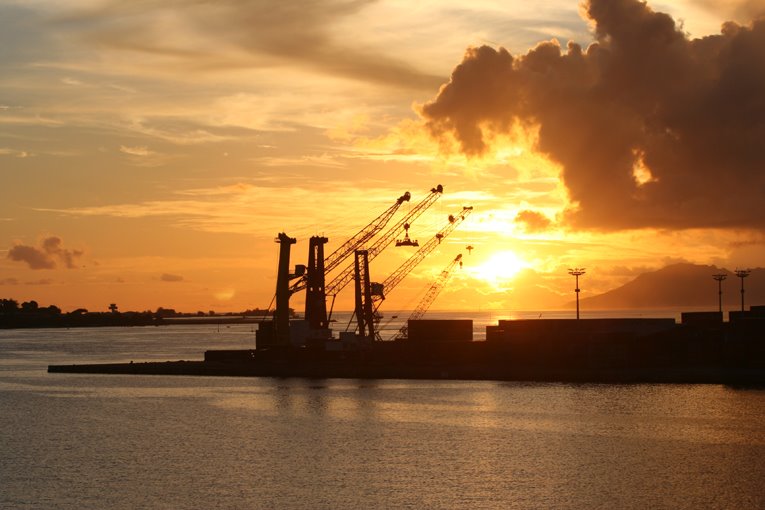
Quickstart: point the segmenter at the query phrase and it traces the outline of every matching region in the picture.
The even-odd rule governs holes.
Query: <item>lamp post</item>
[[[728,275],[724,274],[717,274],[713,275],[713,277],[718,283],[718,295],[719,307],[719,311],[722,315],[722,290],[721,285],[722,281],[726,279]]]
[[[744,279],[752,272],[748,269],[735,269],[735,275],[741,279],[741,312],[745,312],[744,301]]]
[[[580,318],[579,300],[579,296],[580,290],[578,282],[580,276],[585,274],[585,268],[571,268],[567,270],[569,274],[575,276],[576,280],[576,285],[575,289],[576,295],[576,319],[579,320]]]

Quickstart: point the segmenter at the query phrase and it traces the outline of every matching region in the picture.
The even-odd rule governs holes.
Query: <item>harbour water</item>
[[[251,348],[255,337],[251,325],[183,326],[166,327],[0,331],[0,508],[127,508],[305,508],[309,509],[398,508],[765,508],[765,389],[702,385],[601,385],[383,380],[379,381],[47,374],[47,364],[92,362],[200,359],[205,349]]]

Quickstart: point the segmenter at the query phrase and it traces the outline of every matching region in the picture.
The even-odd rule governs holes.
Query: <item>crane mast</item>
[[[373,304],[371,296],[371,286],[369,278],[368,250],[356,250],[355,255],[354,267],[355,273],[355,314],[357,318],[357,328],[361,338],[372,340],[377,336],[375,329],[375,322],[372,318],[373,314],[372,308]]]
[[[421,318],[427,311],[443,289],[448,281],[454,268],[458,263],[462,268],[462,254],[458,254],[442,271],[436,279],[427,290],[421,301],[412,313],[406,323],[402,326],[397,334],[393,338],[393,340],[402,340],[408,338],[408,322],[414,320]]]
[[[447,236],[463,221],[472,213],[473,207],[463,207],[461,213],[456,216],[450,214],[448,224],[444,227],[430,240],[424,245],[420,249],[393,272],[381,285],[373,286],[377,291],[373,294],[372,298],[376,305],[374,309],[377,310],[382,302],[385,298],[384,294],[392,290],[428,255],[440,244],[443,239]]]
[[[290,341],[289,306],[289,280],[295,275],[289,274],[289,266],[291,245],[296,243],[296,239],[289,237],[286,233],[281,232],[274,241],[280,245],[280,249],[278,267],[276,293],[276,305],[274,321],[274,330],[275,334],[271,341],[275,341],[278,345],[288,345]]]
[[[388,246],[404,229],[404,224],[410,224],[430,207],[443,194],[443,186],[439,184],[437,187],[431,189],[430,193],[419,203],[404,217],[377,239],[373,245],[366,250],[367,254],[368,260],[372,260]],[[351,263],[325,287],[325,294],[333,296],[333,305],[335,296],[354,279],[354,275],[355,263]],[[331,315],[332,309],[330,309],[329,318]]]

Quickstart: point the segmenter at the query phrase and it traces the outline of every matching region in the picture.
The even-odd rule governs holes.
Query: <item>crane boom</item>
[[[459,263],[462,267],[462,254],[458,254],[442,271],[434,282],[430,285],[422,299],[410,316],[407,322],[402,326],[397,334],[393,338],[393,340],[402,340],[408,338],[408,322],[414,320],[421,318],[427,311],[432,304],[443,289],[448,281],[454,268]]]
[[[380,303],[385,299],[384,293],[391,292],[411,271],[418,264],[439,245],[442,239],[449,235],[472,211],[473,207],[469,207],[463,207],[461,213],[456,216],[452,215],[449,216],[449,223],[444,227],[430,240],[424,245],[413,255],[400,266],[383,282],[379,293],[374,294],[372,298],[376,303],[375,310],[379,307]]]
[[[403,203],[410,201],[411,195],[408,191],[401,196],[386,210],[364,227],[356,234],[339,247],[324,260],[324,273],[328,274],[347,258],[384,228]],[[304,275],[300,280],[294,283],[290,288],[290,293],[293,294],[306,288],[308,279]]]
[[[419,203],[402,219],[381,236],[377,240],[367,251],[369,261],[373,259],[389,245],[404,229],[404,225],[412,222],[430,207],[443,193],[443,186],[439,184],[437,187],[431,189],[430,193]],[[326,285],[326,295],[336,296],[344,287],[354,279],[354,264],[351,263],[337,276],[332,281]]]

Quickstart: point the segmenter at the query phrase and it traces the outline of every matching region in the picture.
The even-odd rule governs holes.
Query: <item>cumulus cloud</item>
[[[515,222],[518,223],[523,224],[526,231],[532,233],[545,231],[545,230],[549,229],[552,223],[550,219],[540,212],[529,210],[522,210],[515,216]]]
[[[166,282],[179,282],[184,280],[184,277],[179,275],[171,274],[167,273],[163,273],[160,277],[160,280]]]
[[[486,152],[496,134],[511,134],[519,125],[537,131],[536,149],[562,166],[562,177],[572,203],[562,219],[574,227],[607,230],[648,227],[671,228],[718,227],[765,228],[765,208],[758,206],[765,192],[765,70],[765,17],[745,26],[727,22],[719,35],[690,40],[667,14],[656,12],[639,0],[590,0],[583,11],[592,22],[595,41],[585,49],[571,42],[564,51],[556,41],[543,42],[520,56],[486,46],[470,49],[435,98],[419,108],[431,135],[442,140],[455,139],[465,154],[477,157]]]
[[[77,250],[71,250],[63,248],[61,238],[54,236],[46,238],[42,241],[40,247],[18,244],[12,247],[8,252],[7,258],[14,261],[26,263],[30,269],[52,269],[56,267],[58,263],[62,263],[67,268],[71,269],[76,268],[76,259],[83,255],[83,251]]]

